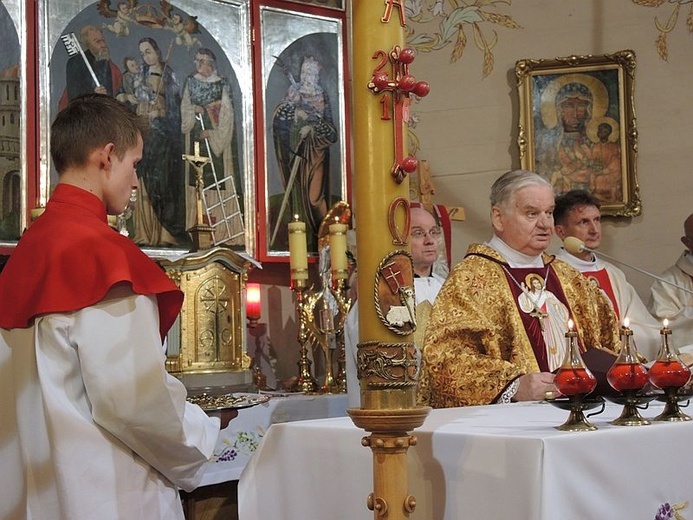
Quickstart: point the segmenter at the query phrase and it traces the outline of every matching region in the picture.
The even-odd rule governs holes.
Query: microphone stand
[[[664,283],[668,284],[680,290],[688,293],[693,295],[693,291],[680,286],[661,277],[655,275],[637,267],[626,263],[616,259],[610,256],[592,249],[585,247],[584,249],[593,253],[599,256],[602,256],[608,259],[630,268]]]
[[[606,258],[619,264],[623,265],[657,280],[672,286],[682,291],[693,294],[693,291],[680,286],[663,278],[642,269],[619,260],[596,250],[588,247],[581,241],[573,237],[567,237],[564,241],[564,247],[567,240],[570,247],[565,247],[570,253],[575,252],[579,253],[583,251],[587,251],[599,256]]]

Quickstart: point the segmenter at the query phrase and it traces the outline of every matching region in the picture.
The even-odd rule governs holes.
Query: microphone
[[[565,249],[570,253],[575,255],[587,251],[608,259],[637,271],[661,282],[665,283],[690,294],[693,294],[693,291],[692,291],[637,267],[621,261],[591,248],[587,247],[583,241],[573,236],[567,236],[563,242]]]

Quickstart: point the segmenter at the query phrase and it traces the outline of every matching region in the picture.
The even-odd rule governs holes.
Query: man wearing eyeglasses
[[[433,303],[445,279],[433,269],[439,254],[439,245],[442,238],[442,232],[432,214],[422,207],[412,207],[410,211],[411,218],[410,235],[411,252],[414,274],[415,298],[417,306],[425,301]],[[358,302],[355,302],[345,321],[345,347],[347,382],[347,390],[350,407],[360,407],[360,388],[357,376],[356,357],[358,338]]]
[[[567,331],[567,317],[571,318],[575,324],[579,345],[597,361],[603,361],[602,352],[607,349],[610,366],[619,347],[618,323],[612,308],[596,287],[571,266],[546,254],[553,231],[554,194],[551,185],[536,173],[517,169],[498,178],[491,189],[491,219],[494,236],[484,244],[471,244],[464,260],[452,270],[437,298],[426,331],[423,352],[423,367],[419,384],[419,400],[434,407],[448,407],[539,400],[557,395],[553,374],[565,357],[566,344],[564,338],[552,333],[558,325]],[[605,378],[595,374],[604,389]]]
[[[433,303],[444,281],[443,277],[433,271],[433,266],[439,256],[439,242],[443,232],[433,217],[426,209],[414,206],[411,210],[411,251],[414,273],[415,292],[417,305],[426,299]]]
[[[682,252],[675,264],[662,273],[661,278],[671,283],[667,283],[656,280],[651,288],[651,298],[648,306],[651,313],[660,320],[669,319],[669,325],[674,331],[670,340],[674,346],[679,348],[693,343],[693,295],[679,288],[679,287],[693,292],[693,213],[686,218],[684,225],[684,235],[680,239],[686,249]]]

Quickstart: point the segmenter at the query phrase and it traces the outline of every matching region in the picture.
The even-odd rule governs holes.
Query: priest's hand
[[[533,401],[546,399],[549,395],[552,398],[560,395],[554,383],[554,374],[541,372],[537,373],[526,374],[519,377],[519,386],[514,398],[515,401]]]

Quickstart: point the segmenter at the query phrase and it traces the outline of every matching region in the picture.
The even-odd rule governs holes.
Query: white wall
[[[637,5],[628,0],[513,0],[511,4],[486,5],[483,10],[510,16],[521,28],[511,29],[484,20],[478,26],[490,41],[497,32],[497,42],[493,48],[493,70],[486,78],[482,77],[483,53],[475,46],[472,25],[464,24],[467,41],[463,56],[451,64],[452,43],[440,50],[418,54],[410,73],[431,83],[431,93],[412,108],[420,120],[414,130],[422,146],[417,157],[429,161],[436,189],[435,202],[452,206],[465,206],[467,221],[453,224],[453,263],[461,260],[469,243],[486,240],[490,236],[488,195],[491,184],[503,172],[520,166],[516,143],[518,105],[514,69],[517,59],[592,54],[610,54],[627,48],[635,51],[637,61],[634,102],[639,136],[637,166],[643,210],[639,217],[605,221],[602,250],[608,254],[657,274],[674,262],[682,248],[679,239],[684,218],[693,211],[691,200],[693,186],[688,167],[693,109],[693,38],[685,23],[692,4],[682,4],[677,25],[667,36],[669,52],[668,61],[660,59],[655,44],[659,33],[655,26],[655,16],[664,24],[677,5],[667,2],[657,8]],[[408,23],[416,34],[437,32],[442,16],[432,17],[431,11],[423,11],[431,21],[419,24],[414,17]],[[625,267],[626,274],[644,299],[648,298],[651,279]],[[452,2],[445,1],[444,8],[449,14]],[[435,0],[421,2],[425,6],[434,6]]]

